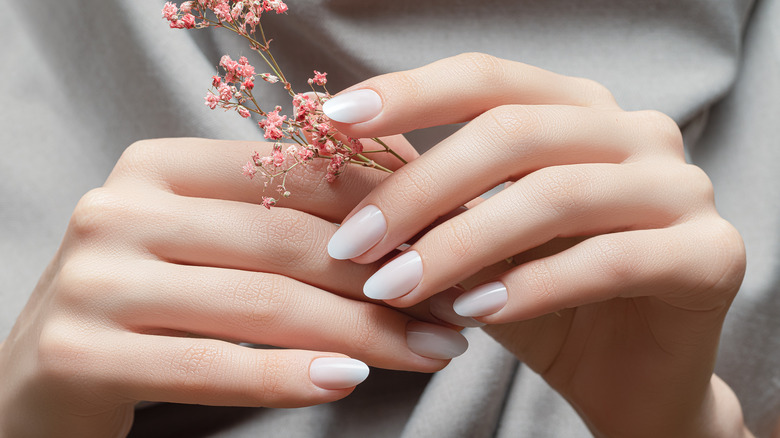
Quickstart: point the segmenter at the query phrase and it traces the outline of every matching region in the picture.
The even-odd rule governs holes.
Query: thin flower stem
[[[394,151],[385,143],[379,138],[374,137],[372,140],[384,147],[386,151],[390,153],[398,159],[404,164],[408,164],[408,162]]]

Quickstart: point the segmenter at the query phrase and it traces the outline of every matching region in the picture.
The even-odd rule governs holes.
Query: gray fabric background
[[[780,190],[780,0],[526,1],[432,0],[428,1],[290,0],[291,14],[267,20],[286,71],[301,82],[315,69],[328,71],[332,91],[376,74],[413,67],[465,51],[480,51],[599,81],[611,89],[624,109],[656,109],[668,113],[684,126],[690,157],[708,172],[715,185],[719,211],[742,231],[748,249],[748,270],[744,286],[727,319],[717,371],[738,392],[751,428],[760,436],[769,436],[780,411]],[[84,192],[101,184],[125,147],[139,139],[173,136],[260,139],[257,127],[236,117],[207,111],[201,100],[221,53],[245,54],[247,50],[222,33],[173,31],[159,18],[162,1],[0,0],[5,13],[0,36],[5,43],[0,61],[0,334],[5,337],[63,234],[73,207]],[[140,410],[132,436],[441,437],[574,437],[590,435],[569,405],[479,330],[470,331],[471,350],[435,376],[377,370],[354,394],[341,402],[304,409],[280,410],[161,405]],[[411,134],[414,143],[423,150],[442,135],[442,130]],[[268,99],[282,99],[269,92]]]

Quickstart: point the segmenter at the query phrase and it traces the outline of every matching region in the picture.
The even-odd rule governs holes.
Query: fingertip
[[[502,282],[496,281],[490,283],[484,284],[464,293],[455,299],[453,303],[453,309],[456,314],[465,317],[482,317],[494,314],[504,308],[508,300],[508,294],[506,286]]]
[[[327,390],[339,390],[350,389],[365,381],[369,374],[369,369],[367,365],[361,361],[346,357],[320,357],[312,360],[309,370],[310,379],[313,384],[319,388]]]
[[[341,225],[328,242],[327,250],[331,257],[338,260],[346,260],[354,258],[366,252],[383,238],[387,230],[387,224],[383,213],[374,205],[366,206]]]
[[[378,93],[371,89],[358,89],[339,94],[328,100],[323,104],[322,111],[327,117],[336,122],[348,124],[363,123],[371,120],[378,116],[382,111],[383,105],[382,99]]]

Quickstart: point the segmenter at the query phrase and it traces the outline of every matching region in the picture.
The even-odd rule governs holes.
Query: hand
[[[364,285],[366,295],[398,307],[411,306],[472,277],[486,267],[500,263],[497,276],[459,296],[453,306],[458,313],[491,325],[485,329],[538,373],[573,405],[597,436],[735,436],[743,430],[740,405],[727,386],[712,374],[722,322],[744,276],[745,256],[740,234],[715,211],[711,182],[699,168],[685,163],[681,133],[673,120],[655,111],[623,112],[606,88],[590,80],[563,76],[522,64],[478,54],[465,54],[410,71],[376,77],[351,88],[327,103],[324,111],[348,134],[360,137],[395,134],[429,126],[468,121],[463,128],[384,181],[357,205],[327,247],[334,258],[373,263],[446,213],[499,184],[513,182],[501,192],[426,232],[403,254],[388,263]],[[378,230],[372,234],[349,233],[359,223],[360,228]]]
[[[252,184],[241,175],[240,167],[255,149],[268,154],[272,144],[179,139],[140,142],[128,148],[103,187],[90,192],[78,203],[61,246],[5,342],[0,346],[0,436],[122,436],[131,428],[134,404],[140,400],[219,405],[290,407],[328,402],[345,397],[367,376],[368,368],[353,357],[377,367],[428,372],[437,370],[466,348],[465,339],[453,329],[420,321],[404,313],[367,301],[359,288],[377,267],[331,260],[323,249],[337,222],[387,174],[365,168],[350,168],[348,178],[330,185],[321,180],[325,170],[308,169],[287,179],[295,194],[271,211],[254,204],[262,194],[259,180]],[[263,350],[239,346],[237,341],[289,348]]]

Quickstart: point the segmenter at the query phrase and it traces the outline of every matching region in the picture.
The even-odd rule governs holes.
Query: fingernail
[[[374,91],[370,89],[360,89],[335,96],[324,103],[322,109],[323,113],[332,120],[343,123],[358,123],[370,120],[377,116],[382,111],[382,101],[379,95]]]
[[[405,295],[415,288],[422,278],[423,271],[421,258],[416,251],[412,250],[404,253],[385,265],[366,281],[363,288],[364,294],[369,298],[380,300],[385,300],[397,298]]]
[[[461,316],[474,317],[489,315],[495,313],[506,305],[508,297],[507,290],[504,284],[500,282],[491,282],[477,287],[467,292],[456,298],[453,304],[454,311]]]
[[[369,369],[367,365],[361,361],[349,358],[331,357],[324,357],[313,360],[310,366],[310,378],[313,383],[320,388],[329,390],[350,388],[355,386],[364,381],[367,377],[369,373]]]
[[[346,260],[361,255],[380,241],[385,234],[387,229],[386,221],[382,213],[376,206],[368,205],[362,209],[341,226],[331,238],[328,244],[328,253],[333,259]]]
[[[464,289],[458,287],[454,287],[435,295],[429,300],[429,310],[432,315],[442,321],[455,325],[463,327],[483,327],[485,324],[472,318],[459,315],[453,310],[453,304],[456,298],[464,293]]]
[[[407,344],[410,350],[421,356],[434,359],[450,359],[458,356],[464,353],[468,347],[468,342],[465,337],[456,331],[442,326],[415,321],[411,321],[407,326]]]

